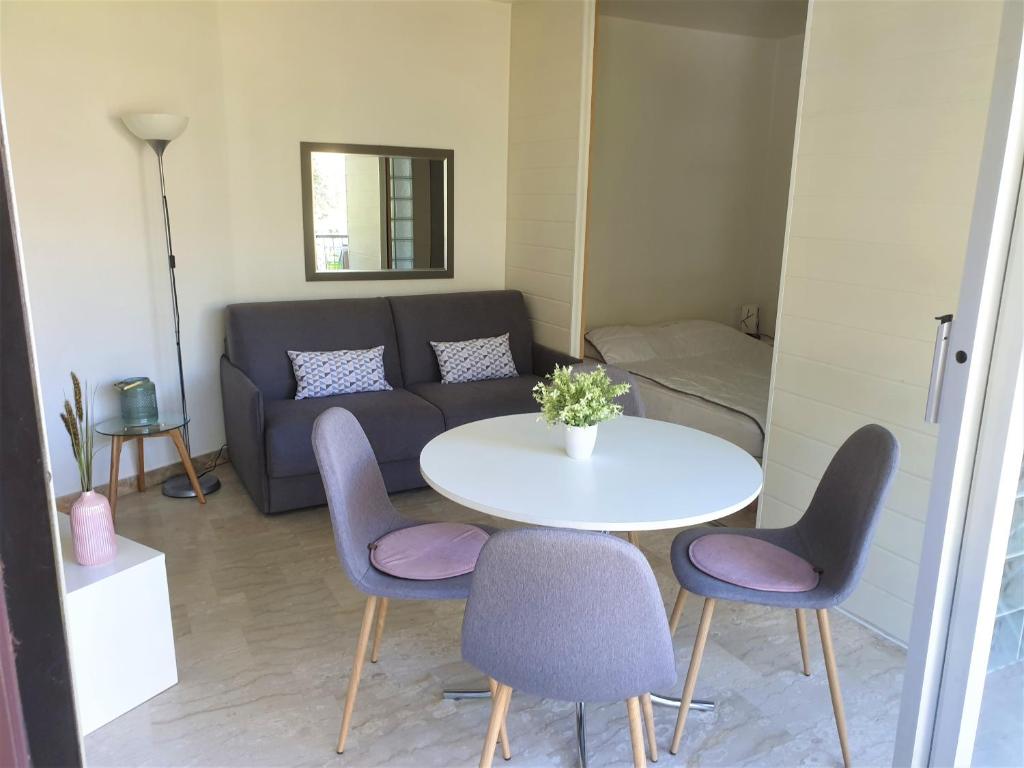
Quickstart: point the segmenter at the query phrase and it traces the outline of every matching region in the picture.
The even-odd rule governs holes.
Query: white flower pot
[[[590,458],[594,450],[598,428],[598,424],[586,427],[577,427],[564,425],[565,445],[566,452],[569,457],[576,460],[586,460]]]

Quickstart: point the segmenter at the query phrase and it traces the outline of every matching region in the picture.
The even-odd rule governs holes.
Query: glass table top
[[[161,413],[157,422],[149,425],[135,426],[126,424],[123,418],[118,417],[100,422],[94,428],[97,433],[109,436],[136,436],[155,435],[184,427],[187,421],[180,413]]]

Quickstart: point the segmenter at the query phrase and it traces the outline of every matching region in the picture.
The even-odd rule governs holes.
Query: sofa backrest
[[[450,293],[394,297],[390,298],[398,341],[403,377],[406,385],[440,381],[440,371],[430,341],[459,341],[477,338],[498,336],[508,332],[513,359],[519,374],[532,373],[532,331],[522,294],[517,291],[495,291]]]
[[[383,345],[385,372],[388,382],[394,387],[401,387],[403,382],[397,341],[391,308],[386,298],[338,299],[235,304],[227,306],[226,337],[228,358],[252,380],[268,399],[282,399],[294,397],[296,384],[288,351],[330,351],[348,349],[365,349]]]

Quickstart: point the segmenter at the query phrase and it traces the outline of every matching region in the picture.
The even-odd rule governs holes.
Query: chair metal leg
[[[493,701],[491,714],[479,765],[483,768],[491,768],[494,753],[500,730],[500,726],[512,691],[511,687],[498,683],[496,692]]]
[[[808,647],[806,623],[802,609],[795,609],[796,620],[799,640],[803,667],[803,673],[806,677],[811,675],[810,663]]]
[[[576,729],[577,741],[579,764],[580,768],[588,768],[586,740],[585,704],[582,702],[576,702]]]
[[[511,760],[511,750],[510,743],[507,731],[507,715],[508,705],[506,705],[505,712],[503,712],[499,731],[499,741],[502,747],[503,760]],[[494,679],[489,679],[489,685],[492,697],[495,695],[498,684]]]
[[[656,740],[654,714],[652,702],[650,694],[644,694],[640,696],[640,700],[651,762],[658,762],[658,753]]]
[[[817,609],[817,615],[830,692],[844,765],[849,768],[851,764],[848,742],[845,715],[831,633],[828,613],[827,609]]]
[[[716,600],[706,597],[697,634],[684,686],[674,734],[670,749],[670,753],[674,755],[678,753],[685,723],[689,711],[709,631]]]
[[[377,596],[370,596],[367,601],[363,616],[362,623],[345,702],[339,739],[336,752],[340,754],[344,752],[366,652],[376,606],[378,600]]]
[[[671,614],[669,623],[670,633],[673,637],[681,620],[686,600],[688,594],[685,589],[681,587],[679,591],[673,608]]]
[[[379,659],[380,646],[383,634],[389,603],[389,598],[380,598],[377,611],[375,632],[370,659],[371,663],[377,663]]]
[[[626,700],[632,749],[634,768],[646,768],[646,758],[644,744],[644,738],[641,723],[641,709],[638,697],[632,697]]]

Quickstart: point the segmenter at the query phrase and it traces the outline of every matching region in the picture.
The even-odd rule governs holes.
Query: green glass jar
[[[147,377],[132,377],[115,383],[115,387],[120,391],[121,416],[126,426],[145,426],[155,424],[159,420],[155,386]]]

